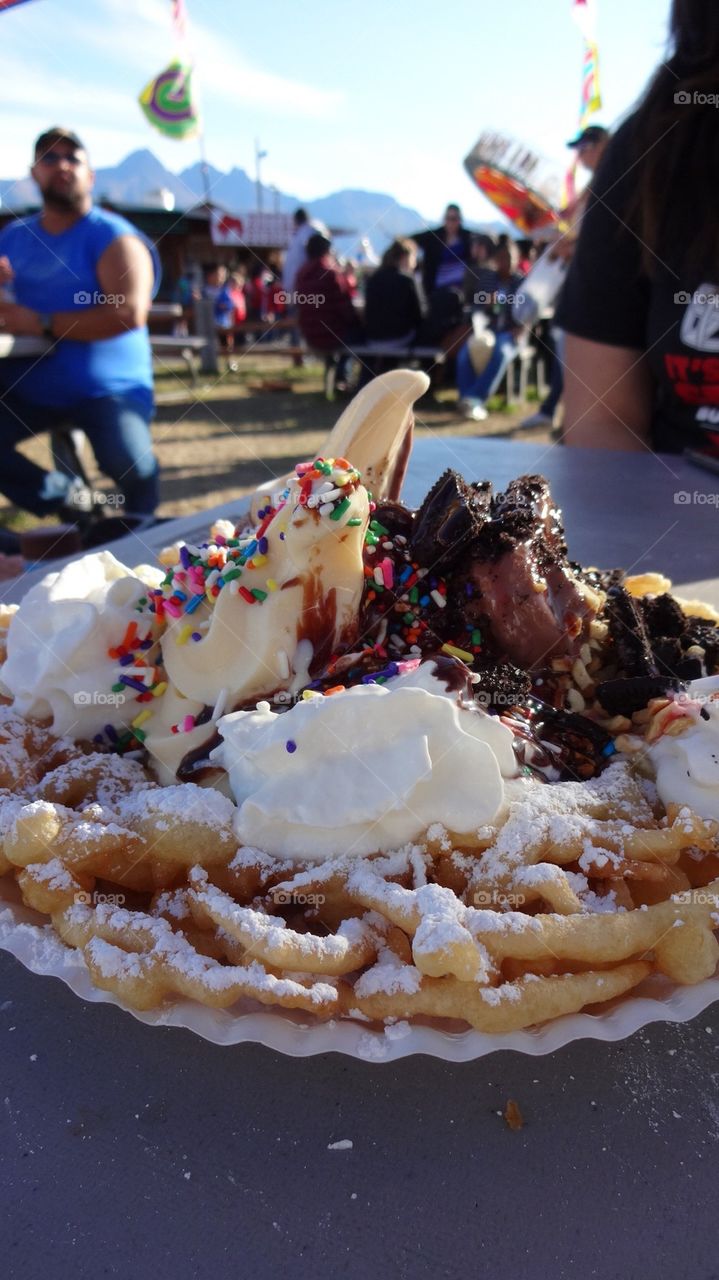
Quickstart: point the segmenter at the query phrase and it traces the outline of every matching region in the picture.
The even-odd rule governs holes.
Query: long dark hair
[[[657,261],[669,261],[676,270],[719,273],[719,217],[715,208],[719,187],[719,4],[714,0],[673,0],[670,22],[670,49],[668,59],[658,68],[630,121],[632,158],[636,166],[635,196],[628,219],[643,243],[642,265],[648,276],[656,273]]]

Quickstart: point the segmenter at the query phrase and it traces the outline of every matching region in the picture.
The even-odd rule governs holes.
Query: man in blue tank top
[[[153,453],[150,426],[154,410],[151,357],[146,321],[153,291],[154,271],[152,256],[137,230],[122,217],[92,206],[93,176],[84,147],[74,132],[56,126],[37,138],[32,174],[42,194],[42,212],[7,225],[0,233],[0,332],[20,336],[45,336],[52,345],[40,358],[0,360],[0,489],[13,504],[41,516],[53,513],[66,515],[88,503],[78,484],[59,471],[46,472],[15,449],[18,442],[59,426],[82,427],[91,442],[100,469],[112,478],[125,498],[125,512],[152,514],[158,502],[158,466]]]

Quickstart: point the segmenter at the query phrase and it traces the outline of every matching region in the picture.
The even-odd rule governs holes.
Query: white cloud
[[[324,90],[252,65],[243,54],[237,30],[240,10],[232,5],[235,21],[219,33],[192,19],[189,29],[189,47],[195,62],[198,83],[207,102],[217,99],[239,106],[255,106],[270,114],[320,118],[328,112],[336,112],[345,97],[340,91]],[[134,66],[148,79],[162,68],[179,49],[173,35],[167,0],[100,0],[112,32],[109,40],[106,24],[88,28],[84,38],[106,56],[121,57],[124,65]]]
[[[256,106],[271,115],[288,115],[320,119],[331,113],[336,114],[344,98],[340,92],[321,89],[252,66],[227,42],[208,31],[200,31],[195,42],[198,78],[204,97],[219,96],[238,106]]]
[[[103,119],[120,120],[127,117],[128,107],[127,94],[103,84],[81,84],[69,77],[53,76],[52,81],[35,67],[29,64],[24,65],[14,61],[13,66],[3,74],[2,86],[6,104],[5,110],[22,112],[23,121],[27,116],[27,108],[50,119],[72,115],[73,119],[80,116],[88,120],[98,120],[98,105],[101,100]],[[3,137],[3,153],[8,138]]]

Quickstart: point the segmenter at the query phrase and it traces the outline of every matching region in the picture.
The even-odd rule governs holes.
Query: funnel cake
[[[260,1006],[288,1009],[304,1021],[409,1022],[498,1035],[615,1001],[643,984],[696,985],[716,972],[719,898],[718,619],[672,597],[666,580],[581,567],[569,561],[560,516],[542,477],[521,477],[501,493],[446,471],[415,512],[398,501],[411,440],[413,400],[425,389],[424,376],[398,371],[370,384],[342,416],[321,454],[255,497],[248,527],[219,526],[206,543],[181,546],[164,573],[129,570],[103,552],[44,580],[18,609],[4,615],[6,705],[0,709],[0,873],[52,937],[80,956],[94,984],[137,1010],[203,1005],[239,1019]]]

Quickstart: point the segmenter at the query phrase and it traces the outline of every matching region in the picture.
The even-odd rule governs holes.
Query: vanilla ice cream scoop
[[[147,726],[146,745],[164,780],[176,771],[188,752],[197,753],[214,737],[216,719],[225,711],[283,690],[302,688],[336,651],[350,646],[356,638],[364,578],[362,554],[371,501],[357,471],[344,459],[320,459],[299,465],[287,492],[261,509],[259,524],[250,534],[197,547],[183,547],[181,562],[171,570],[158,604],[161,614],[170,614],[162,650],[169,690],[168,705]],[[182,706],[183,713],[176,724],[168,724],[169,709]]]
[[[352,398],[321,448],[322,457],[349,457],[361,473],[365,485],[377,500],[399,498],[412,447],[414,423],[413,405],[429,389],[430,381],[426,374],[418,370],[395,369],[373,378]],[[252,508],[254,516],[264,501],[264,486],[260,486]],[[279,482],[281,486],[292,481],[291,475]]]

